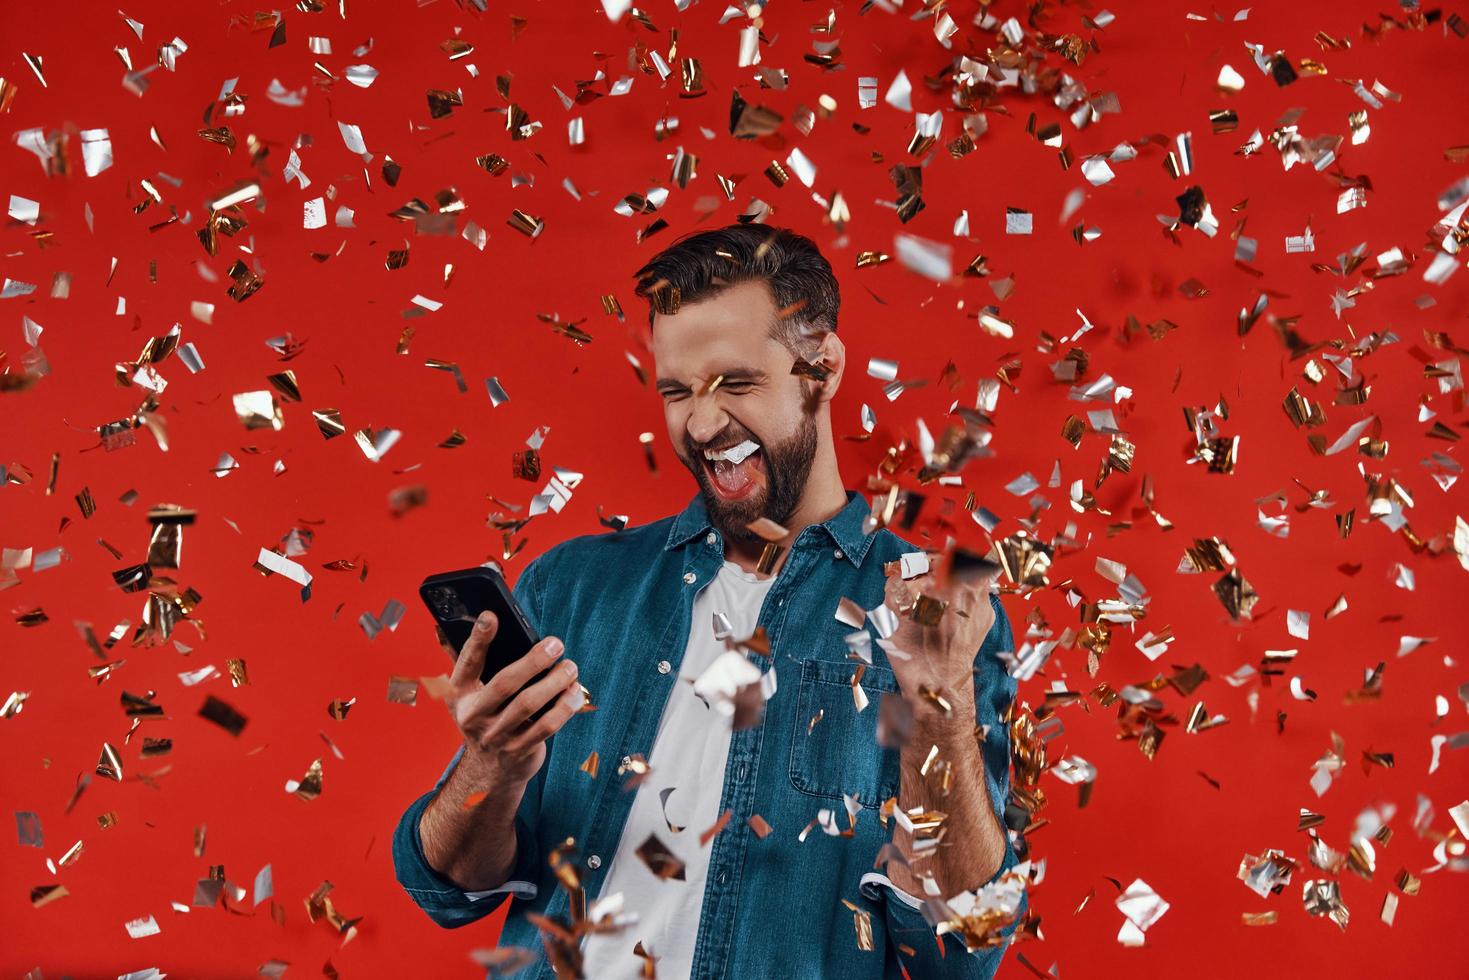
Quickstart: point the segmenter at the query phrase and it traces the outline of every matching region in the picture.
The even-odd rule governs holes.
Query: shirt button
[[[685,584],[694,584],[697,578],[696,573],[691,571],[684,573],[683,580]]]
[[[832,556],[836,559],[840,559],[843,558],[843,553],[841,549],[835,549]]]
[[[717,875],[717,879],[718,883],[722,884],[726,881],[727,875],[726,871],[720,870]]]
[[[626,755],[621,758],[621,766],[625,769],[630,766],[631,762],[631,756]]]
[[[666,660],[662,660],[657,665],[657,669],[660,674],[666,674],[670,672],[671,668],[670,662]]]
[[[588,867],[594,870],[598,869],[601,864],[601,859],[597,854],[592,854],[587,859]]]
[[[717,536],[716,533],[711,531],[707,534],[706,539],[706,543],[713,545],[716,541]]]

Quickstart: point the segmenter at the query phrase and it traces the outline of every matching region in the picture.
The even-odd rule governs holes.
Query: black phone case
[[[420,596],[452,648],[455,659],[471,634],[477,615],[487,610],[495,612],[498,622],[497,632],[489,644],[480,680],[487,684],[496,673],[528,652],[540,637],[523,613],[502,576],[489,566],[479,566],[429,576],[420,585]],[[530,721],[538,718],[557,702],[554,698],[530,716]],[[547,667],[522,686],[521,690],[546,676],[551,668]]]

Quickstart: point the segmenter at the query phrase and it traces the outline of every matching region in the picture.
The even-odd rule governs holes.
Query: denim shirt
[[[834,617],[842,596],[872,610],[885,600],[884,563],[921,548],[884,527],[864,535],[869,506],[863,495],[847,490],[848,503],[830,520],[801,529],[762,606],[758,622],[768,633],[771,657],[745,651],[752,664],[776,671],[776,692],[767,700],[762,724],[732,732],[720,809],[733,815],[708,845],[712,849],[692,967],[692,977],[900,979],[899,961],[912,977],[988,978],[995,974],[1004,946],[968,954],[957,935],[937,936],[914,901],[875,874],[874,859],[895,828],[881,826],[877,808],[900,789],[899,751],[876,743],[876,718],[881,697],[899,688],[884,650],[874,641],[860,682],[871,703],[856,712],[846,636],[854,631]],[[517,856],[510,882],[485,892],[466,892],[426,863],[418,830],[419,819],[466,749],[461,745],[433,788],[410,805],[396,828],[392,848],[397,878],[414,902],[442,927],[455,928],[477,921],[512,900],[499,945],[528,949],[536,957],[518,978],[550,980],[555,976],[528,912],[568,920],[569,900],[546,859],[557,845],[572,837],[588,906],[598,896],[635,797],[617,774],[618,763],[637,753],[648,757],[689,636],[694,595],[714,578],[724,559],[722,535],[713,528],[700,495],[680,513],[640,527],[571,538],[531,561],[514,586],[515,597],[541,634],[561,637],[597,710],[577,712],[547,743],[547,761],[527,787],[516,814]],[[997,618],[975,658],[976,722],[989,727],[982,748],[988,793],[1001,827],[1009,788],[1009,734],[1000,718],[1017,690],[996,653],[1014,650],[1009,620],[997,596],[990,597]],[[844,831],[849,826],[843,794],[854,794],[861,805],[852,837],[833,836],[814,826],[802,842],[797,836],[825,807]],[[843,899],[870,914],[872,951],[859,948],[853,914]],[[1004,859],[995,876],[1019,863],[1008,831]],[[746,822],[757,813],[773,828],[763,839]],[[596,779],[580,768],[593,750],[600,755]],[[629,947],[638,939],[636,922],[624,931]]]

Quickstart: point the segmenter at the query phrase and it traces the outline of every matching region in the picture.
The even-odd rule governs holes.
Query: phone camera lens
[[[430,589],[429,597],[434,608],[441,618],[447,619],[453,617],[455,606],[455,594],[453,589],[447,586],[436,586]]]

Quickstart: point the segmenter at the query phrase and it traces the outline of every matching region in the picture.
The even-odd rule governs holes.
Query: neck
[[[783,549],[770,573],[775,576],[781,569],[795,539],[805,527],[823,522],[836,515],[848,502],[845,489],[836,462],[834,449],[829,439],[824,443],[812,465],[801,500],[796,510],[785,523],[788,534],[775,542]],[[763,540],[748,541],[727,541],[725,547],[726,559],[737,564],[746,571],[755,572],[765,544]]]

